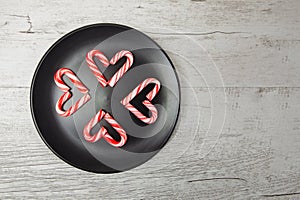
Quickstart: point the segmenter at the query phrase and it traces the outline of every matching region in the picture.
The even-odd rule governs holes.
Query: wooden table
[[[243,0],[193,0],[189,1],[169,0],[141,1],[135,0],[117,1],[57,1],[1,1],[0,8],[0,72],[1,76],[0,91],[1,100],[0,113],[0,198],[99,199],[231,199],[300,199],[300,31],[300,0]],[[68,165],[54,155],[41,140],[32,122],[29,101],[31,79],[38,62],[49,47],[67,32],[84,25],[102,22],[118,23],[138,28],[143,31],[152,30],[147,33],[163,47],[167,45],[170,49],[170,55],[178,72],[188,75],[181,79],[183,96],[181,118],[172,138],[166,147],[149,162],[140,167],[123,173],[106,175],[84,172]],[[182,41],[187,37],[203,47],[202,55]],[[196,64],[193,68],[179,57],[186,53]],[[205,64],[209,57],[214,61],[216,70],[210,73],[209,68]],[[187,120],[188,116],[197,115],[197,120]],[[192,101],[187,97],[192,94],[197,101]],[[208,79],[211,83],[206,85],[204,80]],[[200,126],[195,129],[195,122]],[[211,99],[215,100],[213,105]]]

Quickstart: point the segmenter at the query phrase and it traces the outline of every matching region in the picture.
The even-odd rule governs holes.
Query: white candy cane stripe
[[[118,81],[128,70],[132,65],[133,63],[133,57],[132,53],[126,50],[123,50],[115,54],[113,58],[111,60],[109,64],[109,62],[105,55],[100,51],[96,50],[91,50],[93,51],[88,52],[86,56],[86,61],[93,74],[94,74],[101,86],[104,87],[108,84],[109,86],[113,87]],[[106,79],[95,63],[93,59],[95,57],[97,57],[103,65],[104,67],[108,67],[111,63],[113,65],[124,56],[128,58],[127,59],[126,61],[123,65],[112,77],[108,82],[107,79]]]
[[[84,128],[83,133],[85,139],[89,142],[95,142],[99,140],[103,137],[107,142],[113,146],[117,147],[121,147],[125,144],[127,140],[127,136],[125,130],[113,119],[109,113],[105,113],[105,111],[101,110],[86,124]],[[114,140],[109,134],[107,130],[107,129],[102,126],[98,132],[96,134],[92,135],[90,133],[91,129],[99,122],[103,119],[106,120],[119,134],[121,139],[118,141]]]
[[[154,123],[156,121],[158,114],[157,110],[153,104],[150,101],[156,96],[160,89],[160,83],[157,79],[153,78],[147,78],[141,83],[131,92],[120,102],[139,119],[145,123],[150,124]],[[155,83],[155,84],[154,88],[145,96],[149,99],[148,100],[144,100],[142,103],[148,108],[151,113],[151,117],[147,117],[140,112],[131,104],[130,105],[130,101],[144,89],[149,83]]]
[[[103,74],[101,73],[93,59],[94,57],[98,58],[105,68],[109,66],[109,62],[105,55],[100,51],[96,50],[91,50],[91,51],[87,53],[86,57],[86,61],[89,67],[94,75],[97,79],[99,83],[100,83],[102,87],[105,87],[107,85],[107,81]]]
[[[56,84],[60,90],[64,91],[64,93],[58,100],[56,104],[56,110],[58,114],[64,117],[70,116],[74,113],[82,106],[87,102],[90,100],[90,95],[88,94],[88,90],[84,85],[78,78],[70,69],[66,68],[61,68],[55,73],[54,78],[54,80]],[[72,97],[72,95],[69,91],[71,88],[65,84],[65,83],[62,78],[63,75],[66,75],[71,81],[74,85],[76,87],[77,87],[80,92],[84,94],[84,96],[79,99],[76,103],[69,108],[70,109],[64,110],[63,107],[64,103]]]
[[[113,87],[118,81],[128,70],[132,65],[134,60],[133,55],[130,51],[124,50],[123,50],[119,52],[110,60],[110,64],[114,65],[115,64],[123,57],[127,57],[127,59],[125,63],[123,65],[114,75],[108,82],[109,86]]]

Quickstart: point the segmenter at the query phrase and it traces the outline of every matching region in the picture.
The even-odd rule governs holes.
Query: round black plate
[[[179,112],[180,96],[179,82],[174,68],[166,53],[151,39],[137,30],[124,26],[113,24],[96,24],[80,28],[69,33],[56,42],[45,54],[39,64],[33,78],[31,89],[31,110],[35,125],[41,137],[47,145],[55,154],[66,162],[78,168],[88,171],[100,173],[111,173],[123,171],[133,168],[147,161],[159,151],[165,144],[174,130]],[[87,65],[85,59],[86,54],[93,49],[101,50],[109,60],[120,50],[130,50],[134,57],[134,63],[127,73],[120,79],[114,87],[101,87]],[[87,87],[91,96],[91,100],[70,117],[62,117],[58,115],[55,109],[56,102],[63,93],[56,85],[53,78],[56,71],[63,67],[71,69]],[[161,84],[161,88],[158,94],[152,101],[158,111],[158,118],[155,123],[148,125],[142,122],[126,109],[120,102],[127,95],[140,83],[147,78],[157,78]],[[126,144],[120,148],[113,147],[103,139],[93,143],[86,142],[82,134],[83,126],[101,109],[110,113],[126,131],[128,138]],[[145,99],[147,93],[155,86],[151,83],[132,101],[133,105],[145,115],[150,113],[141,103]],[[104,68],[99,61],[95,60],[97,65],[108,80],[123,64],[126,58],[122,58],[116,65]],[[71,87],[72,97],[69,101],[65,103],[64,108],[68,108],[82,95],[65,76],[64,81]],[[103,125],[115,139],[119,141],[119,135],[103,120],[93,128],[92,135]]]

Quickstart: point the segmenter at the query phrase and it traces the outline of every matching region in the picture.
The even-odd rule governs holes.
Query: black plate
[[[80,28],[69,33],[56,42],[46,53],[40,62],[34,75],[31,87],[31,111],[35,125],[42,139],[55,154],[66,162],[78,168],[88,171],[100,173],[111,173],[123,171],[133,168],[147,161],[159,151],[165,144],[174,130],[179,112],[180,98],[180,91],[178,79],[174,68],[166,53],[151,39],[139,31],[125,26],[113,24],[95,24]],[[113,88],[108,87],[102,88],[87,66],[85,59],[86,53],[93,49],[101,50],[109,59],[117,52],[124,49],[132,52],[134,56],[134,63],[127,73],[121,78]],[[56,113],[55,106],[58,99],[63,93],[56,85],[53,78],[56,71],[61,67],[70,68],[90,90],[91,100],[70,117],[61,117]],[[158,118],[156,122],[150,125],[146,125],[129,112],[120,102],[134,88],[146,78],[157,78],[161,83],[161,88],[158,94],[152,101],[158,110]],[[82,130],[85,124],[97,113],[100,108],[111,114],[127,132],[128,139],[125,145],[120,148],[113,147],[103,139],[93,143],[86,142],[82,135]],[[149,84],[132,102],[142,113],[148,114],[148,110],[140,103],[154,86]],[[104,75],[108,80],[123,64],[126,58],[122,58],[116,65],[104,69],[99,62],[95,61]],[[63,107],[67,108],[77,100],[83,95],[73,86],[68,79],[64,78],[65,82],[72,88],[73,97]],[[118,141],[119,135],[103,120],[92,130],[94,134],[102,125],[106,127],[111,135]]]

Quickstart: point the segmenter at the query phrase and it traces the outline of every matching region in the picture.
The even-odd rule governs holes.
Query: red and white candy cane
[[[156,121],[158,113],[156,108],[155,107],[150,101],[156,96],[160,89],[160,83],[157,79],[153,78],[147,78],[141,83],[120,102],[139,119],[145,123],[150,124],[154,123]],[[139,111],[131,104],[130,105],[130,101],[144,89],[149,83],[154,83],[155,85],[154,87],[146,96],[148,100],[144,100],[142,103],[149,109],[151,113],[151,117],[147,117]]]
[[[118,81],[128,70],[132,65],[133,63],[133,55],[130,51],[124,50],[122,50],[114,55],[114,56],[109,62],[107,58],[101,51],[96,50],[92,50],[86,54],[86,61],[93,74],[94,74],[98,81],[101,85],[103,87],[107,86],[107,84],[111,87],[113,87]],[[94,57],[98,58],[103,65],[104,67],[108,67],[110,64],[113,65],[117,63],[123,56],[128,57],[126,61],[123,65],[113,76],[108,82],[107,80],[97,66],[93,59]]]
[[[58,100],[56,104],[56,110],[59,115],[65,117],[67,117],[71,115],[76,112],[79,108],[89,101],[91,97],[88,93],[88,89],[85,86],[71,70],[67,68],[61,68],[55,73],[54,78],[54,80],[56,84],[60,90],[64,91],[64,93]],[[63,107],[64,103],[72,97],[72,95],[70,92],[70,87],[63,81],[62,76],[65,75],[71,80],[75,87],[77,87],[80,92],[84,94],[84,96],[79,99],[76,103],[69,108],[70,109],[64,110]]]
[[[113,146],[117,147],[121,147],[125,144],[127,140],[127,136],[125,131],[118,123],[109,113],[107,113],[101,109],[86,125],[84,128],[83,133],[85,140],[89,142],[95,142],[102,138],[103,137],[107,142]],[[106,120],[119,134],[121,139],[118,141],[114,140],[108,132],[107,129],[102,126],[98,132],[96,134],[92,135],[90,133],[91,129],[99,122],[103,119]]]

